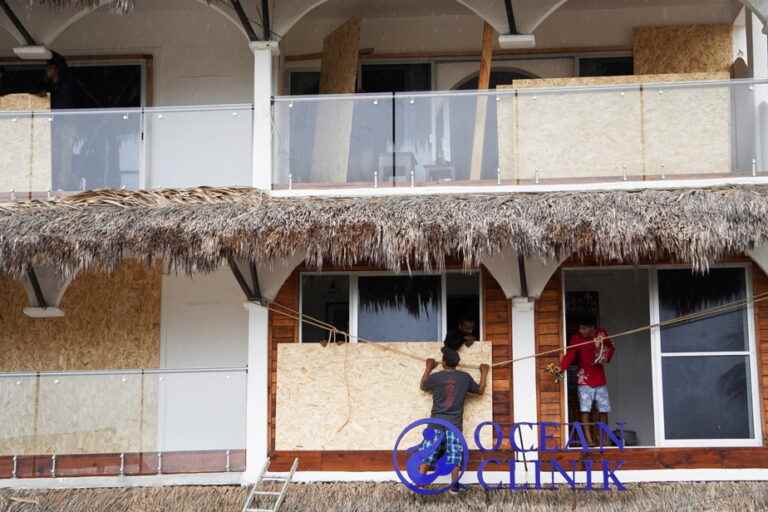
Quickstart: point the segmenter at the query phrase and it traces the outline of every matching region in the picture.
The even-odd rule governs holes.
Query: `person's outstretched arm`
[[[487,383],[487,378],[491,367],[487,364],[480,364],[480,381],[479,385],[477,389],[477,394],[482,395],[485,391]]]
[[[436,362],[433,358],[426,359],[425,367],[420,383],[420,389],[423,391],[429,391],[430,387],[428,384],[428,379],[431,373],[436,366]]]

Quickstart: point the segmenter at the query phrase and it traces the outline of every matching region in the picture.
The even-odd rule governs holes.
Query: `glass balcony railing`
[[[246,369],[235,368],[198,370],[138,370],[85,372],[0,374],[0,457],[57,456],[63,472],[63,458],[67,458],[66,469],[77,474],[79,460],[83,469],[93,466],[88,455],[114,456],[113,466],[128,455],[152,457],[156,459],[147,472],[172,472],[173,456],[190,452],[206,452],[221,455],[221,464],[188,467],[188,472],[219,472],[241,470],[235,463],[236,454],[241,460],[246,444]],[[158,454],[168,454],[164,471]],[[67,476],[61,472],[47,476]]]
[[[595,87],[514,88],[485,91],[364,95],[277,97],[274,103],[274,151],[273,188],[281,189],[352,187],[413,187],[442,185],[507,185],[606,181],[761,176],[768,168],[766,133],[768,126],[768,81],[738,81],[642,83]]]
[[[0,112],[0,194],[14,191],[22,199],[28,194],[77,191],[102,188],[153,188],[207,186],[250,186],[252,182],[252,156],[253,110],[251,105],[233,106],[115,110],[86,110],[31,112]]]
[[[716,178],[764,175],[768,170],[768,80],[632,83],[595,87],[503,88],[487,91],[274,97],[272,117],[273,150],[272,189],[397,188],[448,185],[516,185]],[[252,186],[254,177],[253,130],[254,117],[252,105],[32,112],[0,112],[0,202],[9,196],[20,199],[52,193],[102,188],[155,188],[209,186]]]

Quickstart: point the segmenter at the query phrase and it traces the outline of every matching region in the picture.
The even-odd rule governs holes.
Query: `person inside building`
[[[457,369],[460,362],[460,357],[457,351],[448,347],[442,347],[443,370],[432,374],[437,364],[434,359],[428,359],[420,384],[421,390],[431,392],[433,401],[431,417],[447,421],[463,432],[463,417],[465,398],[468,393],[480,395],[484,394],[490,367],[486,364],[480,365],[480,380],[479,385],[469,373]],[[453,431],[434,426],[433,428],[440,433],[431,441],[426,439],[419,450],[431,450],[421,469],[421,473],[426,473],[445,455],[445,462],[453,467],[451,472],[452,480],[450,491],[455,494],[467,489],[458,483],[463,454],[463,446]],[[439,447],[430,446],[434,442],[441,442]]]
[[[469,347],[477,340],[474,334],[475,324],[474,320],[467,316],[462,316],[457,323],[455,329],[449,331],[444,340],[444,346],[457,351],[463,346]]]
[[[571,364],[576,363],[578,367],[577,382],[580,415],[587,441],[590,445],[594,446],[597,439],[597,428],[588,428],[594,426],[591,416],[593,405],[597,407],[598,414],[597,421],[608,424],[608,414],[611,409],[604,364],[610,363],[616,349],[604,329],[597,327],[594,319],[585,317],[578,320],[578,332],[571,337],[568,348],[560,363],[560,371],[565,372]]]
[[[51,94],[51,109],[71,109],[81,107],[80,88],[78,82],[71,73],[66,59],[60,54],[53,52],[53,57],[46,62],[46,85],[48,90]]]

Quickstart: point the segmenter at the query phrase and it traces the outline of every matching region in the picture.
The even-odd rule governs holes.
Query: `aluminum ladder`
[[[251,486],[244,506],[241,512],[277,512],[279,509],[287,493],[288,486],[292,481],[294,475],[298,467],[299,459],[295,457],[290,470],[288,476],[281,476],[277,474],[267,472],[271,461],[268,457],[263,466],[255,483]],[[272,508],[255,508],[250,506],[256,497],[274,497],[276,500]],[[281,482],[283,483],[279,491],[269,491],[259,490],[259,487],[265,482]]]

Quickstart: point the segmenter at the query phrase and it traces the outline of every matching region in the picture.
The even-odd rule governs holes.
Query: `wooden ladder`
[[[298,467],[299,459],[295,458],[287,476],[282,476],[272,473],[268,473],[268,469],[271,461],[268,457],[263,466],[255,483],[251,486],[244,506],[241,512],[277,512],[282,504],[287,493],[288,486],[292,481],[294,475]],[[274,497],[276,500],[271,508],[254,508],[250,505],[257,497]],[[283,482],[279,491],[268,491],[260,490],[260,486],[265,482]]]

